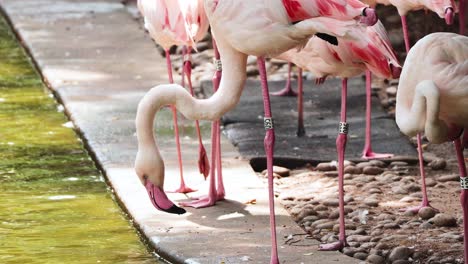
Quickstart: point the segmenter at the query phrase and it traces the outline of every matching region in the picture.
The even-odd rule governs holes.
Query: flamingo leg
[[[401,20],[402,24],[403,33],[405,44],[405,48],[407,53],[408,53],[410,49],[410,45],[408,29],[407,24],[406,16],[401,16]]]
[[[298,93],[293,90],[291,84],[291,77],[292,63],[289,62],[288,65],[288,75],[286,83],[285,88],[277,92],[270,93],[272,94],[270,95],[277,96],[293,96],[293,97],[298,95]]]
[[[377,153],[373,152],[372,148],[371,139],[371,101],[372,93],[371,88],[372,76],[370,71],[366,69],[366,118],[365,141],[365,145],[363,151],[362,158],[366,159],[370,159],[389,158],[393,156],[393,154],[387,153]]]
[[[459,32],[461,35],[465,35],[465,18],[466,4],[465,0],[460,0],[459,3]]]
[[[340,250],[346,246],[347,246],[345,230],[344,193],[344,158],[347,139],[348,127],[348,123],[346,122],[347,100],[347,78],[342,79],[341,106],[341,114],[339,132],[336,142],[336,146],[338,155],[338,160],[339,198],[339,240],[336,242],[328,244],[324,244],[320,246],[320,250],[328,251],[335,250]]]
[[[465,131],[463,134],[462,147],[464,148],[468,148],[468,131]]]
[[[183,169],[181,151],[180,140],[178,124],[177,115],[177,111],[174,105],[171,105],[171,109],[173,117],[173,121],[175,133],[175,136],[177,152],[179,168],[181,181],[179,188],[174,191],[174,192],[181,193],[185,193],[194,192],[194,190],[186,186],[183,175]],[[172,71],[172,65],[169,50],[166,50],[166,61],[168,74],[170,84],[174,83]]]
[[[297,137],[301,137],[305,135],[305,131],[303,117],[303,83],[302,68],[299,68],[298,73],[298,95],[297,99],[298,103],[298,122]]]
[[[467,172],[463,152],[463,148],[459,137],[457,139],[453,141],[455,147],[459,168],[461,184],[462,191],[461,189],[460,199],[463,211],[463,221],[464,243],[464,257],[465,263],[468,263],[468,183]]]
[[[264,117],[264,121],[266,132],[264,143],[265,150],[267,158],[268,185],[269,193],[270,220],[271,242],[272,247],[270,264],[278,264],[279,262],[277,248],[276,229],[276,225],[274,205],[274,197],[273,170],[273,154],[275,139],[270,102],[267,79],[266,78],[266,74],[265,61],[263,57],[258,57],[257,62],[261,78],[263,98],[265,115]]]
[[[209,175],[210,167],[206,151],[202,141],[202,139],[199,122],[198,120],[195,120],[196,131],[199,143],[199,156],[198,163],[199,171],[206,179]],[[192,87],[191,76],[192,65],[190,57],[191,49],[192,48],[184,49],[184,59],[183,72],[187,76],[187,80],[190,92],[192,96],[194,96],[193,85]],[[182,76],[182,80],[184,80],[184,76]]]
[[[222,178],[221,153],[220,140],[220,120],[212,121],[211,132],[212,145],[211,156],[211,163],[210,174],[209,191],[207,196],[203,196],[195,199],[197,201],[187,202],[181,203],[182,206],[194,207],[195,208],[200,208],[212,206],[217,202],[215,201],[223,200],[225,196],[225,191]],[[214,75],[212,80],[214,92],[218,90],[221,78],[221,72],[220,55],[215,42],[213,38],[213,47],[214,47],[216,63],[217,67]],[[217,188],[215,188],[216,180],[216,171],[217,173]]]

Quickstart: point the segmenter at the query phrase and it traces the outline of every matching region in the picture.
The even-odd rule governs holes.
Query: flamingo
[[[200,40],[206,35],[209,24],[203,6],[202,0],[177,1],[165,0],[138,0],[138,7],[144,18],[145,26],[154,40],[165,49],[167,68],[170,83],[173,83],[172,69],[169,50],[172,45],[184,45],[188,47],[184,58],[183,76],[182,80],[184,84],[185,74],[188,79],[188,84],[193,97],[193,90],[191,80],[191,63],[189,54],[196,41]],[[182,193],[194,192],[194,190],[186,186],[183,175],[183,170],[176,109],[171,107],[173,118],[179,168],[181,181],[180,186],[176,191]],[[202,142],[200,129],[198,120],[195,121],[197,134],[199,141],[199,158],[198,163],[200,173],[207,177],[209,170],[209,164],[205,149]]]
[[[385,5],[392,5],[396,7],[401,19],[406,51],[408,52],[410,48],[409,36],[407,24],[406,16],[409,11],[425,9],[431,10],[437,14],[440,18],[444,18],[447,24],[450,25],[453,23],[454,13],[458,11],[454,0],[362,0],[374,8],[377,3]],[[460,16],[461,20],[464,15],[461,11]]]
[[[277,250],[274,208],[273,175],[272,171],[273,159],[274,134],[264,60],[264,56],[273,56],[305,43],[314,34],[321,33],[321,37],[334,41],[338,37],[352,38],[352,28],[376,23],[377,19],[374,10],[355,0],[345,1],[278,0],[262,1],[236,0],[205,0],[205,9],[211,25],[212,32],[217,42],[223,67],[223,74],[218,91],[209,99],[198,99],[191,97],[189,93],[178,84],[159,85],[153,88],[143,97],[138,106],[136,121],[138,144],[138,151],[135,163],[135,170],[142,183],[153,184],[152,201],[158,209],[172,213],[181,213],[183,209],[177,206],[168,199],[162,188],[164,181],[164,163],[159,152],[152,129],[155,115],[163,105],[173,105],[185,116],[190,119],[217,120],[225,113],[235,107],[239,100],[246,78],[246,64],[248,55],[258,56],[259,71],[261,75],[265,114],[264,121],[266,130],[265,145],[267,156],[271,235],[272,242],[271,263],[279,263]],[[206,206],[216,204],[216,195],[210,190]],[[341,248],[334,246],[328,249]]]
[[[347,78],[359,75],[368,70],[382,78],[398,78],[401,67],[392,48],[384,27],[379,21],[377,24],[371,27],[367,27],[365,31],[360,30],[356,30],[355,36],[359,36],[356,41],[346,40],[341,40],[337,46],[332,45],[316,37],[312,37],[304,48],[300,50],[294,49],[288,51],[278,56],[279,59],[284,59],[310,71],[317,77],[316,82],[321,84],[327,76],[337,76],[343,78]],[[370,118],[371,102],[371,75],[366,72],[366,103],[367,107],[366,116],[366,127],[365,144],[363,152],[363,158],[371,159],[374,158],[387,158],[393,155],[387,154],[376,153],[372,151],[371,140],[371,122]],[[302,100],[298,100],[298,112],[299,114],[297,135],[300,136],[304,134],[304,127],[302,115]],[[301,92],[303,87],[298,85]]]
[[[294,63],[299,67],[310,71],[319,79],[318,82],[322,82],[327,76],[335,76],[343,78],[341,123],[346,124],[346,106],[347,78],[361,74],[366,71],[367,80],[366,84],[367,100],[367,105],[366,118],[367,122],[366,137],[370,134],[370,109],[371,89],[370,82],[371,72],[383,78],[396,78],[400,75],[401,68],[389,41],[387,37],[386,32],[382,24],[379,22],[373,26],[364,29],[356,28],[353,34],[357,40],[340,39],[337,46],[332,45],[315,36],[310,39],[302,50],[293,49],[279,55],[278,58]],[[337,141],[339,180],[339,192],[340,200],[343,199],[344,193],[343,187],[344,153],[347,139],[347,135],[346,131],[340,131]],[[346,244],[346,240],[344,222],[344,208],[340,206],[340,226],[339,243],[343,245]],[[303,131],[303,123],[302,116],[300,113],[299,126],[298,131]],[[302,103],[300,100],[298,112],[302,112]],[[299,85],[299,96],[302,92],[302,85]],[[348,129],[343,124],[343,130]],[[326,245],[322,247],[325,249],[330,245]]]
[[[468,247],[467,243],[468,235],[468,179],[460,140],[463,130],[467,131],[468,123],[468,37],[452,33],[433,33],[421,39],[409,52],[401,75],[397,93],[396,110],[396,122],[402,132],[410,137],[424,132],[430,142],[439,143],[453,141],[455,146],[462,183],[461,200],[464,220],[465,258],[465,263],[468,263]]]

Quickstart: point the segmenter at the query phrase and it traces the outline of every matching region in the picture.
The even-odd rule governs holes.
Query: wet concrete
[[[189,209],[187,214],[179,216],[162,213],[153,208],[144,189],[133,170],[133,163],[137,149],[134,121],[137,104],[147,90],[154,85],[167,82],[166,77],[164,59],[159,56],[151,40],[117,0],[85,0],[81,1],[65,0],[0,0],[1,6],[31,54],[45,80],[65,107],[66,111],[97,161],[122,204],[132,217],[134,223],[159,254],[176,263],[268,263],[270,251],[267,194],[266,186],[258,179],[246,160],[240,158],[237,150],[223,137],[223,161],[227,200],[219,203],[214,207],[199,210]],[[290,218],[283,208],[276,205],[280,261],[284,263],[357,263],[358,261],[336,252],[317,252],[318,242],[299,235],[300,242],[292,245],[286,243],[288,236],[305,233]],[[172,134],[167,132],[172,130],[169,112],[165,110],[158,115],[156,130],[166,164],[166,189],[174,189],[179,183]],[[200,190],[195,196],[206,193],[207,184],[199,174],[196,162],[197,146],[193,130],[193,122],[183,121],[181,125],[184,132],[182,143],[183,147],[184,170],[188,184]],[[169,194],[170,198],[175,201],[188,200],[187,196],[179,194]]]
[[[311,81],[304,81],[304,120],[306,135],[302,137],[296,137],[297,125],[297,98],[270,96],[274,120],[276,140],[275,149],[275,163],[290,167],[303,165],[308,162],[313,165],[324,161],[337,160],[335,142],[337,136],[341,105],[341,79],[330,79],[321,85],[316,85]],[[263,161],[265,156],[263,142],[265,131],[263,125],[263,107],[260,81],[248,80],[246,84],[240,102],[234,110],[227,114],[222,118],[227,136],[239,150],[242,156],[255,159],[255,169],[262,170],[265,166]],[[407,138],[401,134],[393,118],[389,117],[381,106],[377,97],[373,95],[372,104],[372,144],[374,152],[391,153],[396,155],[395,159],[403,159],[416,162],[417,154]],[[362,160],[361,156],[364,144],[365,126],[365,80],[359,77],[348,80],[348,95],[347,120],[349,124],[349,132],[346,150],[346,158],[355,161]],[[269,88],[271,92],[282,89],[285,85],[284,81],[269,82]],[[203,92],[210,95],[211,87],[209,83],[203,83]],[[297,83],[293,82],[293,88]]]

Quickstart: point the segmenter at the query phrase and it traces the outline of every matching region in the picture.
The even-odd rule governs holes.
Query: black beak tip
[[[182,208],[175,205],[174,205],[168,209],[166,209],[162,210],[168,213],[182,215],[180,214],[185,214],[186,212],[186,210]]]

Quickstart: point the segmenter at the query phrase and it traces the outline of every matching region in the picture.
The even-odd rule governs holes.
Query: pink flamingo
[[[321,84],[327,76],[337,76],[343,78],[347,78],[359,75],[368,70],[383,78],[398,78],[401,67],[392,48],[385,29],[380,22],[371,27],[367,27],[365,32],[356,30],[356,36],[359,36],[356,41],[346,40],[341,40],[337,47],[316,37],[312,37],[307,44],[302,50],[293,49],[282,54],[278,58],[294,63],[300,67],[311,71],[317,78],[316,82]],[[366,92],[366,103],[367,107],[366,116],[366,127],[365,144],[362,157],[367,159],[380,158],[387,158],[392,156],[392,154],[386,154],[376,153],[372,151],[371,138],[371,122],[370,118],[371,112],[371,76],[367,73]],[[298,100],[298,136],[302,136],[304,132],[302,100]],[[302,91],[302,86],[299,86],[299,90]]]
[[[461,178],[461,202],[463,210],[464,224],[465,254],[465,263],[468,263],[468,247],[467,243],[468,235],[468,181],[460,138],[463,130],[467,131],[468,123],[468,37],[463,36],[452,33],[433,33],[420,40],[409,52],[401,76],[397,93],[396,112],[396,122],[403,133],[409,136],[413,136],[424,132],[430,142],[439,143],[453,141],[455,146]]]
[[[343,187],[344,173],[344,154],[347,138],[346,109],[347,78],[361,74],[366,71],[367,83],[366,81],[367,103],[366,120],[367,125],[366,132],[366,138],[369,138],[368,146],[371,154],[384,156],[381,154],[376,154],[371,151],[370,146],[370,124],[371,72],[383,78],[396,78],[400,75],[401,68],[390,44],[383,26],[380,22],[375,25],[364,29],[356,28],[354,35],[356,40],[339,39],[339,42],[337,46],[332,45],[315,36],[311,38],[302,50],[292,49],[277,57],[294,63],[300,67],[310,71],[319,79],[318,82],[322,82],[327,76],[335,76],[343,78],[342,97],[342,107],[340,127],[340,132],[337,138],[337,142],[339,177],[339,191],[340,201],[343,201],[344,191]],[[336,244],[325,245],[321,247],[324,249],[346,246],[345,224],[344,217],[344,204],[340,202],[340,227],[339,240]],[[303,130],[303,123],[302,116],[300,113],[299,126],[298,131]],[[298,112],[302,112],[302,101],[298,102],[299,107]],[[299,96],[302,92],[302,85],[299,85]]]
[[[454,13],[458,11],[454,0],[362,0],[374,8],[377,3],[387,5],[392,5],[396,7],[401,18],[403,32],[406,50],[408,51],[410,48],[409,36],[408,31],[406,16],[409,11],[425,9],[431,10],[437,14],[440,18],[444,18],[447,24],[450,25],[453,23]],[[464,19],[464,13],[463,16]]]
[[[166,59],[169,82],[173,84],[172,68],[169,50],[172,45],[184,45],[188,47],[187,53],[184,57],[184,66],[183,72],[187,75],[189,88],[193,96],[193,90],[191,80],[191,63],[189,54],[196,41],[200,40],[206,35],[209,24],[203,6],[202,0],[179,1],[163,0],[138,0],[138,7],[144,18],[145,26],[154,40],[166,50]],[[193,190],[185,185],[183,174],[183,170],[176,109],[172,106],[173,119],[178,159],[181,180],[180,187],[175,191],[182,193],[194,192]],[[198,162],[200,173],[207,177],[209,170],[209,164],[205,149],[202,142],[199,124],[199,122],[195,120],[196,129],[199,142],[199,158]]]
[[[352,0],[348,2],[297,0],[270,0],[267,5],[262,1],[236,0],[205,0],[205,8],[219,49],[224,70],[219,89],[210,99],[195,99],[178,84],[160,85],[151,89],[140,102],[137,113],[136,122],[139,146],[135,164],[136,171],[142,182],[153,186],[151,196],[153,202],[158,209],[172,213],[183,213],[182,209],[173,204],[167,197],[162,188],[164,181],[164,163],[158,150],[152,128],[156,112],[164,105],[174,105],[185,116],[190,119],[218,120],[221,115],[235,107],[240,97],[245,81],[247,55],[259,56],[258,62],[262,80],[262,88],[264,99],[266,136],[265,145],[267,156],[270,208],[270,217],[272,245],[271,263],[278,263],[274,209],[273,176],[272,172],[273,158],[274,134],[263,56],[275,55],[305,43],[313,35],[320,32],[322,37],[332,40],[336,37],[351,37],[352,29],[360,24],[373,25],[377,21],[374,10],[357,1]],[[216,201],[216,193],[210,188],[209,198],[206,202],[206,206],[213,205]],[[322,17],[327,15],[338,18]]]

